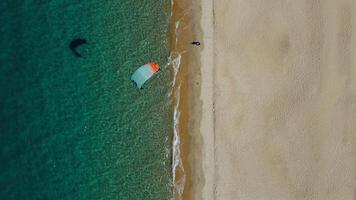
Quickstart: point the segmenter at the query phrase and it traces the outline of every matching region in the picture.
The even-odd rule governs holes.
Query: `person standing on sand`
[[[193,45],[200,46],[200,42],[198,41],[194,41],[190,43]]]

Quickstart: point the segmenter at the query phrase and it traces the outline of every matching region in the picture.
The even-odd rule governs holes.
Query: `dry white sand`
[[[201,97],[203,109],[200,133],[202,137],[202,165],[204,176],[200,178],[201,191],[193,199],[247,200],[355,200],[356,188],[356,30],[356,1],[348,0],[214,0],[202,0],[202,27],[204,34],[204,49],[201,54],[202,68],[202,80]]]

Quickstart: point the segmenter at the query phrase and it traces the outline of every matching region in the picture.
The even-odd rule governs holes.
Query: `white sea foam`
[[[173,145],[172,154],[173,152],[172,161],[173,184],[173,192],[174,196],[173,199],[176,197],[180,200],[182,196],[183,191],[185,182],[185,178],[184,169],[181,157],[180,146],[179,124],[180,118],[180,113],[179,109],[180,103],[180,83],[177,82],[177,77],[179,70],[181,58],[181,54],[172,54],[170,57],[170,64],[173,68],[174,76],[172,83],[172,91],[174,92],[174,96],[172,97],[176,100],[175,101],[173,116],[173,124],[174,122],[173,131],[174,135],[173,136]],[[177,171],[183,172],[182,173],[181,178],[180,176],[178,181],[177,178]]]

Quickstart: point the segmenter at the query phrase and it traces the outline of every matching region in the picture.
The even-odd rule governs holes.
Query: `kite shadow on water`
[[[78,52],[77,52],[76,48],[82,45],[87,44],[89,43],[84,39],[80,38],[75,38],[77,39],[73,39],[70,43],[69,46],[70,50],[74,53],[76,57],[84,57]]]

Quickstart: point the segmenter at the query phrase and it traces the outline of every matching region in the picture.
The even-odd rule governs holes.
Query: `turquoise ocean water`
[[[173,107],[169,96],[173,71],[168,67],[163,70],[141,90],[135,89],[129,78],[135,69],[151,60],[157,61],[161,65],[166,65],[169,56],[168,31],[171,8],[170,1],[166,0],[1,0],[0,4],[0,180],[0,199],[104,199],[153,200],[170,199],[172,195],[172,135]],[[78,58],[68,48],[69,41],[76,38],[85,38],[89,44],[77,48],[84,58]]]

